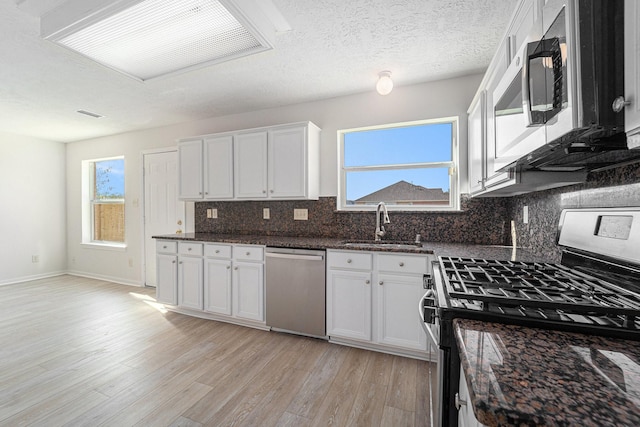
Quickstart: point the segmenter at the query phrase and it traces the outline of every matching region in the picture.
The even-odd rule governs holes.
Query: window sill
[[[122,251],[122,252],[126,251],[127,247],[126,243],[108,243],[86,242],[82,242],[81,246],[88,249],[108,250],[113,251]]]

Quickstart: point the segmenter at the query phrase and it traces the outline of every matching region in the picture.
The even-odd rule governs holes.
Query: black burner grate
[[[594,277],[560,264],[535,263],[502,261],[470,258],[440,257],[441,270],[445,277],[445,285],[451,307],[502,315],[538,319],[554,322],[563,322],[601,325],[631,329],[640,329],[640,295],[618,287],[614,284]]]

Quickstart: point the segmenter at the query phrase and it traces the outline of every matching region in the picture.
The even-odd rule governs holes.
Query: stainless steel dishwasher
[[[274,330],[315,337],[326,338],[325,319],[326,314],[325,287],[325,250],[313,250],[267,247],[265,252],[266,276],[266,324]]]

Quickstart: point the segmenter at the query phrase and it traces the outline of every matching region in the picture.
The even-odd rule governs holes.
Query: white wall
[[[65,145],[60,143],[0,132],[0,233],[2,240],[0,247],[0,284],[17,282],[64,273],[66,269],[66,230],[65,211],[66,207],[65,168]],[[38,256],[39,262],[32,262],[32,256]]]
[[[337,130],[382,124],[454,116],[460,116],[460,163],[466,166],[466,111],[483,75],[470,76],[410,86],[396,87],[390,95],[378,96],[373,87],[370,92],[295,105],[208,119],[171,126],[67,144],[67,159],[68,261],[70,271],[125,283],[142,284],[143,280],[142,184],[141,151],[150,149],[174,146],[176,139],[211,133],[302,121],[312,121],[322,129],[320,167],[321,173],[320,196],[335,196],[337,192]],[[125,155],[126,183],[126,251],[114,251],[90,248],[81,245],[81,162],[84,160]],[[466,170],[465,166],[461,171],[461,189],[464,193],[467,187]]]

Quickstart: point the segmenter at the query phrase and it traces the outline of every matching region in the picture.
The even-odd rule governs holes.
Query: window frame
[[[374,171],[427,168],[449,168],[449,181],[450,185],[449,192],[449,202],[448,206],[386,204],[388,211],[443,212],[460,210],[460,191],[459,138],[459,116],[385,124],[356,128],[337,130],[338,183],[337,206],[337,211],[376,211],[376,205],[348,205],[346,199],[346,177],[348,172]],[[446,124],[451,124],[452,131],[451,150],[451,161],[441,162],[425,162],[405,164],[396,164],[369,166],[361,166],[345,167],[344,162],[345,135],[349,133],[435,124]]]
[[[83,193],[82,204],[82,244],[91,247],[110,249],[125,249],[127,246],[126,209],[126,176],[125,179],[125,193],[123,199],[107,199],[101,200],[95,198],[95,165],[100,162],[114,160],[122,160],[124,166],[126,164],[124,155],[86,160],[82,160],[82,189]],[[98,240],[94,240],[95,232],[94,228],[95,222],[95,205],[112,205],[114,204],[120,204],[125,207],[124,211],[125,219],[124,240],[122,242],[118,241]]]

